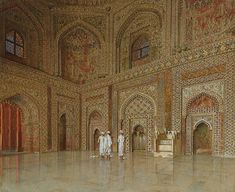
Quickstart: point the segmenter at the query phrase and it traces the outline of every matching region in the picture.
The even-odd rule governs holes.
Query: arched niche
[[[21,112],[21,139],[20,144],[21,142],[21,147],[20,151],[27,152],[39,152],[40,150],[40,118],[38,106],[31,98],[24,95],[15,95],[4,100],[3,102],[18,106],[20,108]],[[16,121],[15,117],[8,117],[13,119],[12,120],[12,121]]]
[[[211,142],[211,149],[207,149],[207,151],[212,151],[207,154],[218,155],[223,155],[223,142],[224,138],[223,133],[223,115],[219,111],[220,106],[219,105],[219,101],[214,97],[205,93],[201,93],[190,99],[187,105],[186,120],[185,118],[186,124],[185,130],[182,130],[183,135],[183,148],[186,154],[196,154],[198,153],[194,147],[195,133],[201,134],[200,130],[198,131],[197,129],[200,124],[202,124],[209,128],[206,136],[208,136],[207,140]],[[211,138],[207,135],[210,134]],[[204,153],[205,151],[206,149],[204,149]],[[203,149],[200,150],[203,151]]]
[[[94,134],[93,138],[94,137],[93,143],[94,141],[93,149],[94,151],[98,151],[99,149],[99,145],[98,141],[100,134],[100,130],[99,129],[95,129],[93,136]]]
[[[61,122],[60,123],[61,117],[65,116],[66,121],[64,134],[66,138],[66,150],[72,150],[77,149],[77,144],[79,141],[79,139],[76,134],[76,130],[77,126],[75,109],[73,105],[67,103],[62,101],[60,101],[58,105],[58,118],[57,139],[58,137],[57,144],[57,148],[59,151],[60,147],[60,142],[59,138],[60,136]]]
[[[21,152],[23,151],[22,140],[22,111],[20,107],[15,104],[14,104],[7,102],[3,102],[1,103],[0,104],[0,151],[7,153],[14,152]]]
[[[145,151],[147,148],[147,143],[146,132],[147,132],[145,128],[141,125],[137,125],[133,128],[132,137],[132,151]]]
[[[12,54],[7,53],[4,47],[0,54],[5,57],[11,60],[30,66],[41,70],[45,70],[43,63],[43,49],[44,33],[43,28],[41,24],[35,16],[22,4],[18,3],[12,5],[10,4],[2,7],[2,10],[0,7],[0,12],[4,15],[6,15],[3,22],[4,26],[4,30],[1,30],[0,33],[5,33],[0,37],[5,37],[5,35],[11,31],[16,31],[21,34],[24,40],[24,53],[23,57],[18,57]],[[4,41],[6,39],[0,39],[0,40]]]
[[[96,110],[92,112],[91,112],[89,116],[89,120],[87,130],[87,149],[90,150],[95,150],[97,146],[95,146],[96,142],[95,139],[97,136],[98,132],[99,132],[104,129],[103,126],[103,118],[100,112]]]
[[[77,26],[72,26],[59,36],[58,45],[58,53],[59,73],[64,79],[69,80],[75,82],[79,84],[84,84],[85,82],[99,78],[101,75],[106,73],[106,67],[104,66],[103,49],[104,43],[102,39],[100,39],[99,35],[87,28],[82,25],[75,25]]]
[[[153,9],[141,9],[131,14],[121,27],[117,35],[116,44],[116,61],[117,63],[116,72],[124,71],[136,66],[142,65],[150,62],[161,57],[162,45],[163,41],[162,26],[162,20],[161,16],[159,12]],[[149,56],[144,59],[136,65],[132,65],[132,46],[134,43],[140,36],[148,37],[149,45]]]
[[[210,128],[210,124],[205,121],[200,121],[200,122],[196,124],[195,128],[193,131],[193,154],[209,154],[209,156],[212,152],[212,129]]]
[[[63,151],[67,150],[67,121],[66,114],[62,114],[60,117],[59,122],[59,127],[58,142],[59,140],[58,145],[59,151]]]
[[[133,131],[136,126],[140,125],[145,128],[146,144],[146,151],[152,152],[153,150],[153,145],[154,141],[153,137],[154,133],[154,118],[156,114],[156,106],[154,100],[150,97],[144,94],[139,93],[135,93],[125,100],[123,104],[121,105],[120,110],[120,116],[122,123],[119,125],[123,125],[118,128],[124,130],[126,148],[127,152],[132,151],[133,146],[132,145],[132,141]]]

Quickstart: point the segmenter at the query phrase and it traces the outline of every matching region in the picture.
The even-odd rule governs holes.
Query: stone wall
[[[30,114],[32,119],[38,117],[39,120],[35,122],[29,121],[29,124],[23,126],[31,126],[34,133],[38,133],[37,139],[40,140],[33,143],[39,143],[39,147],[33,151],[57,151],[57,136],[58,120],[61,114],[65,113],[69,115],[68,127],[73,131],[74,149],[78,149],[80,145],[79,132],[80,124],[79,105],[80,107],[79,92],[79,88],[75,85],[71,83],[63,81],[59,78],[52,77],[32,68],[27,68],[23,65],[0,58],[2,62],[1,65],[1,90],[0,97],[1,101],[5,101],[10,100],[15,97],[24,98],[21,104],[22,107],[31,106],[37,113]]]

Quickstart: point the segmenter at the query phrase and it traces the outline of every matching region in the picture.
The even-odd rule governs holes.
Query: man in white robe
[[[110,131],[107,131],[105,137],[105,152],[107,159],[110,159],[111,155],[112,140],[110,135]]]
[[[101,132],[101,134],[98,139],[99,147],[99,153],[101,158],[104,158],[105,152],[105,139],[104,132]]]
[[[124,133],[121,129],[120,132],[120,133],[118,137],[118,154],[119,158],[123,160],[124,158],[124,142],[125,140]]]

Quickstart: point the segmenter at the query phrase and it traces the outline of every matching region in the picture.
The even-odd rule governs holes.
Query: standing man
[[[103,159],[105,154],[105,139],[104,132],[101,132],[101,134],[98,139],[99,147],[99,153],[101,158]]]
[[[124,144],[125,138],[124,137],[124,133],[121,129],[120,132],[120,133],[118,137],[118,154],[119,158],[123,160],[124,158]]]
[[[107,131],[105,137],[105,150],[107,159],[110,159],[111,155],[112,140],[110,135],[110,131]]]

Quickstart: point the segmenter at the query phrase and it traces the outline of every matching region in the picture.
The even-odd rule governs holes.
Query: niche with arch
[[[207,123],[203,122],[202,122],[198,124],[193,132],[193,154],[211,154],[212,152],[212,131]]]
[[[98,129],[97,128],[94,132],[94,151],[98,151],[99,149],[99,145],[98,141],[100,134],[100,130]]]
[[[87,149],[90,150],[96,150],[97,146],[98,136],[101,130],[103,130],[103,120],[102,116],[100,112],[95,110],[89,116],[89,120],[87,130]]]
[[[22,150],[22,120],[21,115],[22,117],[22,111],[20,107],[14,104],[6,103],[0,103],[0,151],[9,152],[21,152]]]
[[[23,152],[38,152],[40,149],[39,141],[40,139],[39,130],[40,126],[39,115],[39,109],[37,104],[30,98],[26,96],[20,95],[16,95],[7,99],[0,104],[0,122],[1,120],[0,127],[1,131],[0,132],[0,150],[8,151]]]
[[[126,99],[126,100],[121,107],[120,112],[121,112],[122,124],[125,134],[125,143],[127,152],[132,151],[133,151],[133,149],[141,150],[145,149],[145,150],[150,152],[154,150],[154,144],[153,146],[154,141],[152,135],[153,135],[154,125],[153,119],[154,119],[156,109],[155,102],[151,97],[146,96],[143,94],[138,93],[133,95]],[[134,147],[133,144],[137,144]],[[145,145],[145,147],[142,146]]]
[[[145,142],[147,141],[146,138],[146,132],[143,126],[139,125],[137,125],[136,127],[135,125],[132,135],[132,151],[141,151],[146,150],[147,147],[146,146],[147,143]]]
[[[84,84],[87,81],[98,78],[100,73],[101,75],[105,68],[100,66],[103,62],[102,57],[102,52],[100,39],[92,32],[82,27],[76,27],[71,29],[61,36],[59,43],[59,49],[60,71],[61,75],[64,79],[72,81],[80,84]]]
[[[66,114],[62,114],[64,115],[61,115],[60,119],[59,128],[59,150],[61,151],[65,151],[67,148],[67,133],[66,128],[67,130],[66,124],[67,126],[66,119]]]
[[[139,66],[160,58],[162,49],[162,20],[160,15],[157,11],[147,10],[145,11],[141,11],[137,12],[130,16],[122,26],[118,34],[117,39],[117,69],[116,67],[117,72],[121,72],[130,69],[130,68]]]
[[[185,130],[182,131],[183,137],[183,143],[185,142],[185,147],[183,144],[183,150],[184,148],[186,154],[198,154],[202,153],[206,154],[219,155],[223,153],[222,148],[223,140],[223,136],[222,113],[219,112],[219,103],[217,98],[205,93],[200,93],[190,100],[187,105],[186,116],[186,125]]]
[[[3,56],[10,60],[12,60],[32,67],[43,70],[43,32],[41,24],[39,22],[30,11],[17,5],[12,6],[14,7],[10,6],[3,10],[3,14],[8,16],[4,17],[5,21],[5,51],[3,51]]]

